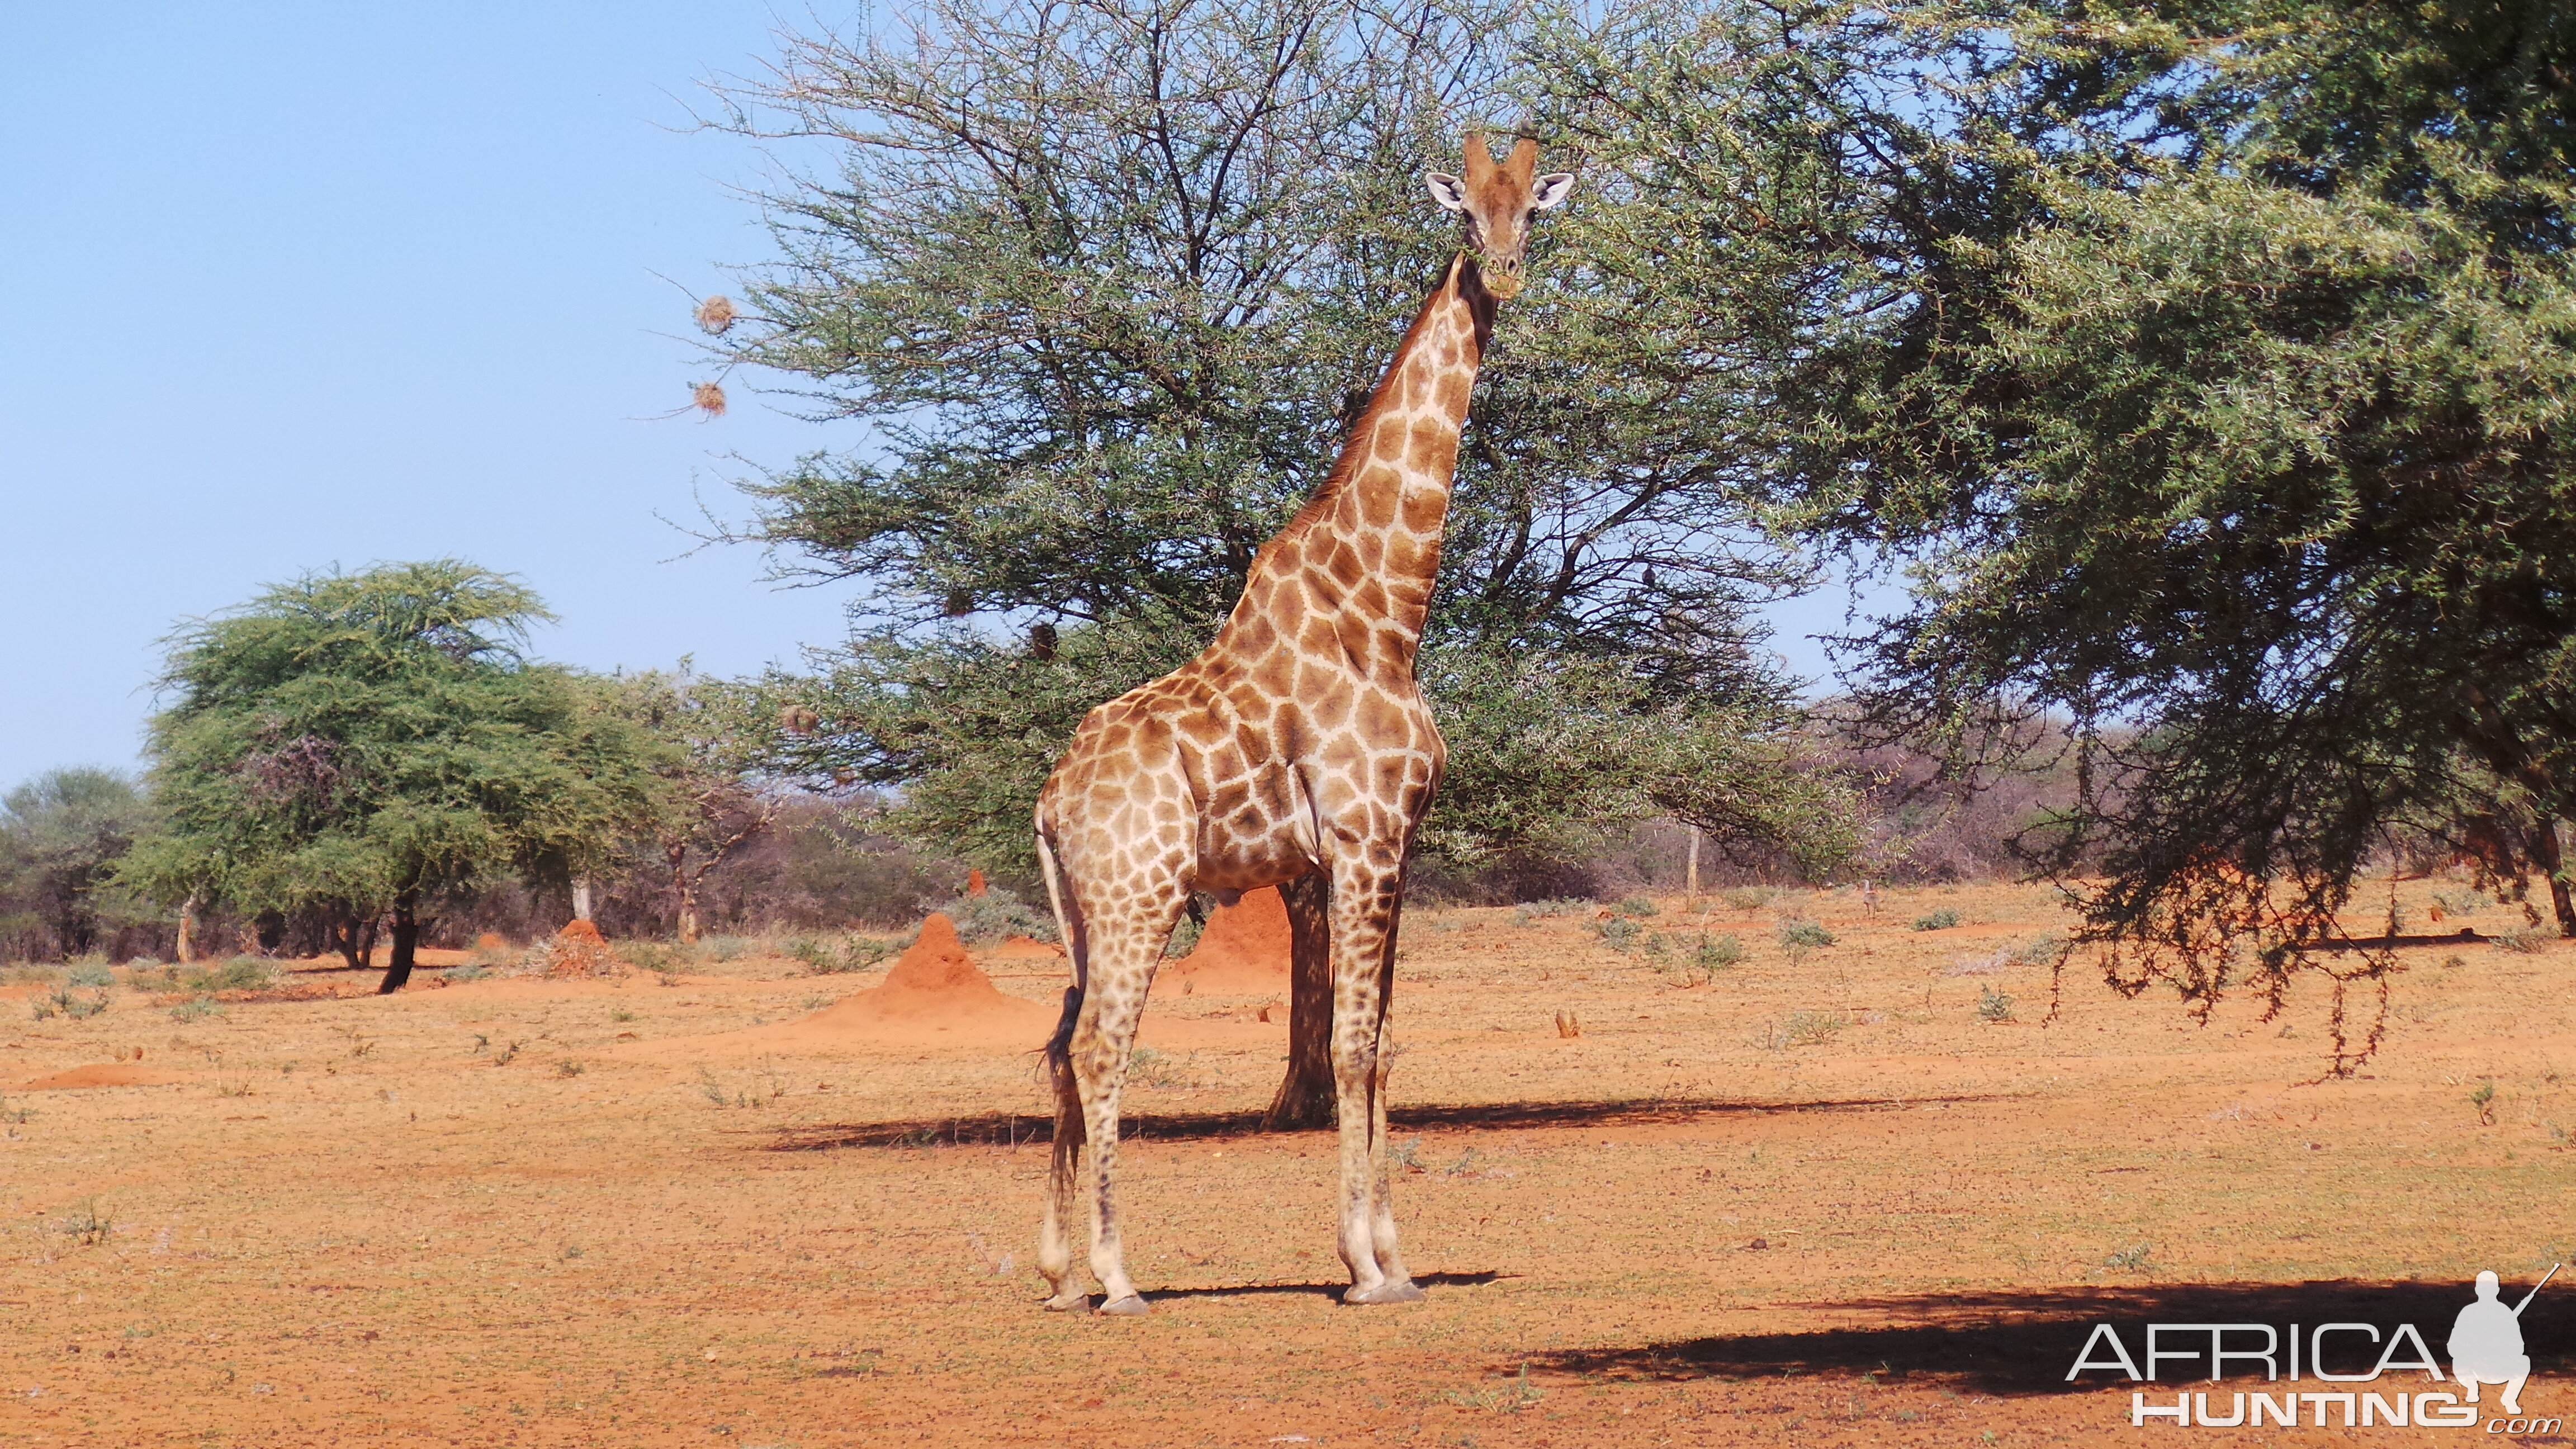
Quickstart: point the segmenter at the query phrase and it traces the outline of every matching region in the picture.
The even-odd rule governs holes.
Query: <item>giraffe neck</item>
[[[1361,673],[1410,675],[1436,577],[1460,434],[1496,307],[1471,255],[1461,252],[1421,309],[1348,437],[1330,475],[1297,516],[1257,556],[1218,648],[1246,649],[1283,637],[1308,653],[1344,653]]]

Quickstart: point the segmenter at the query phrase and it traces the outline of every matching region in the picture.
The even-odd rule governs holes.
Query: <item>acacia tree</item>
[[[120,925],[132,902],[121,900],[111,884],[116,862],[151,823],[150,801],[129,777],[105,769],[78,767],[48,771],[0,796],[0,936],[13,956],[44,958],[77,955],[98,948],[102,934]]]
[[[1775,480],[1783,521],[1872,550],[1909,571],[1913,601],[1858,650],[1866,718],[1883,728],[1966,740],[1971,724],[2048,713],[2070,720],[2077,803],[2027,841],[2037,868],[2070,884],[2121,991],[2169,982],[2202,1012],[2249,977],[2275,1007],[2299,968],[2334,976],[2338,1069],[2348,1069],[2344,986],[2385,972],[2387,956],[2325,954],[2362,871],[2403,832],[2445,833],[2480,855],[2490,885],[2540,873],[2572,929],[2557,820],[2570,814],[2576,698],[2568,452],[2570,84],[2576,20],[2542,4],[2355,7],[2269,0],[2174,7],[2109,23],[2076,4],[1782,11],[1771,45],[1677,47],[1699,21],[1667,12],[1569,42],[1555,76],[1573,121],[1677,184],[1652,198],[1680,222],[1741,195],[1674,161],[1751,117],[1786,115],[1820,164],[1838,213],[1801,222],[1820,285],[1797,346],[1774,349]]]
[[[390,914],[392,950],[380,991],[400,990],[413,968],[422,925],[440,900],[469,892],[511,871],[551,879],[596,866],[625,832],[651,822],[657,744],[623,714],[605,684],[521,654],[528,624],[550,617],[532,592],[502,576],[453,559],[307,576],[176,635],[161,687],[176,699],[150,723],[151,780],[166,823],[122,861],[118,877],[171,902],[191,897],[248,912],[329,909],[352,921]]]
[[[802,719],[792,714],[786,722],[758,689],[698,676],[684,660],[677,673],[645,672],[618,680],[621,710],[662,744],[654,766],[656,810],[644,836],[660,859],[671,896],[677,938],[691,945],[699,939],[698,900],[706,876],[772,827],[787,799],[756,778],[764,765],[778,756],[778,740],[797,731]]]
[[[816,418],[863,425],[857,446],[808,456],[752,485],[759,517],[742,535],[772,547],[785,571],[860,584],[857,637],[775,691],[802,694],[825,725],[787,758],[815,775],[902,788],[898,824],[935,849],[1027,870],[1029,810],[1046,767],[1087,709],[1185,660],[1232,605],[1253,555],[1321,480],[1419,299],[1455,245],[1454,229],[1420,192],[1419,171],[1452,154],[1462,121],[1523,110],[1502,81],[1534,26],[1525,10],[1487,1],[1083,0],[1068,6],[943,0],[893,32],[796,37],[769,76],[725,92],[732,130],[830,142],[837,169],[767,197],[780,258],[748,273],[748,310],[717,345],[723,359],[780,377]],[[1652,265],[1587,250],[1637,239],[1576,226],[1539,238],[1536,283],[1505,316],[1468,422],[1421,672],[1444,723],[1496,734],[1474,717],[1559,674],[1559,706],[1594,723],[1562,732],[1553,771],[1456,771],[1424,843],[1468,862],[1508,850],[1565,849],[1670,806],[1624,782],[1722,757],[1801,799],[1828,794],[1793,768],[1791,692],[1758,649],[1747,605],[1806,579],[1762,534],[1740,487],[1747,476],[1723,341],[1641,380],[1629,364],[1687,329],[1666,325],[1641,342],[1630,317],[1594,302]],[[1654,722],[1732,744],[1636,761]],[[1826,840],[1832,820],[1754,809],[1734,818]]]

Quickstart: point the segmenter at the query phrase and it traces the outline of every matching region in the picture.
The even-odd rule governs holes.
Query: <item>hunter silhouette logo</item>
[[[2453,1357],[2454,1374],[2465,1390],[2468,1404],[2478,1404],[2481,1383],[2502,1385],[2500,1405],[2508,1415],[2520,1415],[2519,1394],[2531,1373],[2521,1329],[2519,1316],[2558,1268],[2554,1264],[2547,1276],[2509,1310],[2499,1301],[2499,1277],[2492,1271],[2480,1271],[2475,1281],[2476,1300],[2459,1310],[2446,1346]]]
[[[2520,1399],[2533,1365],[2522,1330],[2522,1314],[2563,1265],[2555,1264],[2518,1301],[2507,1306],[2496,1272],[2477,1273],[2472,1301],[2457,1311],[2445,1344],[2458,1390],[2409,1391],[2392,1382],[2386,1389],[2234,1393],[2226,1410],[2214,1410],[2209,1392],[2180,1393],[2169,1407],[2133,1390],[2130,1422],[2136,1427],[2161,1418],[2182,1426],[2299,1426],[2303,1410],[2312,1412],[2311,1427],[2330,1427],[2329,1413],[2340,1412],[2340,1427],[2470,1427],[2479,1424],[2481,1387],[2494,1384],[2504,1416],[2486,1420],[2487,1432],[2556,1434],[2562,1420],[2524,1417]],[[2315,1380],[2328,1385],[2377,1384],[2391,1369],[2420,1371],[2431,1382],[2443,1382],[2443,1370],[2418,1326],[2336,1322],[2306,1328],[2255,1323],[2150,1323],[2144,1327],[2144,1354],[2135,1356],[2111,1323],[2096,1323],[2066,1377],[2071,1382],[2087,1371],[2116,1370],[2133,1382],[2156,1382],[2172,1361],[2187,1361],[2213,1385],[2226,1378],[2230,1364],[2263,1366],[2265,1382]]]

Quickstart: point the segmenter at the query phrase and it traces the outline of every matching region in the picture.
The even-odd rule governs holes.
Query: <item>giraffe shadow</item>
[[[2011,1100],[2026,1094],[1998,1093],[1887,1098],[1812,1099],[1788,1101],[1663,1098],[1413,1105],[1390,1107],[1388,1117],[1393,1128],[1480,1130],[1625,1127],[1677,1124],[1739,1116],[1888,1111]],[[1005,1113],[836,1124],[806,1124],[763,1130],[769,1151],[809,1151],[864,1147],[1016,1146],[1053,1141],[1053,1118]],[[1122,1120],[1122,1141],[1217,1140],[1264,1135],[1262,1111],[1127,1113]],[[1317,1127],[1289,1129],[1281,1135],[1334,1130]]]
[[[1782,1304],[1784,1310],[1887,1319],[1869,1326],[1695,1337],[1529,1355],[1532,1368],[1635,1382],[1774,1378],[1811,1374],[1859,1374],[2003,1396],[2036,1396],[2135,1386],[2116,1368],[2067,1377],[2098,1324],[2111,1323],[2133,1356],[2144,1354],[2147,1324],[2265,1324],[2287,1336],[2292,1325],[2369,1324],[2388,1335],[2411,1323],[2448,1370],[2445,1344],[2454,1316],[2474,1295],[2466,1278],[2452,1282],[2302,1281],[2048,1288]],[[2523,1323],[2536,1367],[2565,1372],[2576,1341],[2576,1293],[2554,1302],[2544,1290],[2525,1313]],[[2368,1372],[2381,1348],[2357,1332],[2328,1341],[2328,1367],[2340,1373]],[[2166,1359],[2158,1381],[2179,1390],[2209,1385],[2208,1361]],[[2262,1364],[2231,1358],[2226,1380],[2239,1389],[2269,1385]],[[2391,1379],[2417,1388],[2420,1371],[2391,1369]],[[2165,1350],[2208,1342],[2184,1336],[2167,1338]]]
[[[1338,1300],[1349,1284],[1343,1281],[1331,1282],[1228,1285],[1150,1290],[1141,1294],[1149,1303],[1168,1300],[1209,1299],[1267,1296],[1318,1296]],[[1421,1287],[1475,1287],[1522,1275],[1490,1271],[1461,1273],[1426,1273],[1414,1275],[1414,1282]]]

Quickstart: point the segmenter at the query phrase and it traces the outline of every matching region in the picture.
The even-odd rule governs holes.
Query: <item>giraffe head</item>
[[[1432,195],[1441,206],[1460,215],[1465,241],[1480,263],[1484,287],[1499,300],[1507,300],[1521,289],[1530,227],[1537,212],[1558,205],[1570,191],[1574,179],[1571,173],[1536,174],[1538,148],[1535,139],[1522,136],[1500,164],[1493,159],[1481,131],[1466,135],[1464,178],[1434,171],[1423,177]]]

